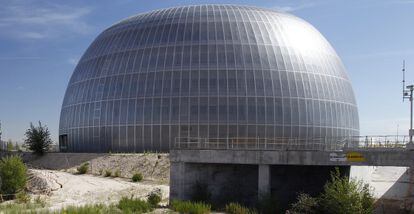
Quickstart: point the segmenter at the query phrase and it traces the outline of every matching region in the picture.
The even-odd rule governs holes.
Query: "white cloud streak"
[[[272,7],[276,10],[282,11],[285,12],[292,12],[309,8],[316,6],[316,3],[314,2],[307,2],[300,4],[296,5],[284,6],[278,6]]]
[[[85,22],[84,17],[88,15],[92,10],[86,7],[82,7],[78,8],[36,1],[10,1],[2,5],[0,9],[0,36],[13,38],[36,39],[42,39],[62,36],[66,33],[86,34],[91,32],[92,27]]]

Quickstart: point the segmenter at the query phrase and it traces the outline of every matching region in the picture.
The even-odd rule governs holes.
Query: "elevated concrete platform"
[[[369,149],[354,149],[333,151],[276,150],[263,151],[259,150],[215,149],[175,149],[170,152],[171,169],[170,174],[170,199],[192,200],[197,193],[200,184],[205,187],[204,192],[208,191],[211,198],[210,202],[218,206],[225,202],[236,201],[248,205],[255,204],[263,196],[272,196],[276,197],[281,206],[285,208],[291,203],[296,200],[297,194],[302,192],[315,196],[321,192],[325,183],[330,179],[330,173],[338,167],[342,175],[350,176],[351,167],[370,166],[383,166],[410,167],[414,165],[414,151],[403,148],[371,148]]]
[[[389,149],[379,148],[377,149],[357,149],[338,151],[300,151],[278,150],[269,151],[251,150],[199,150],[193,149],[171,150],[170,157],[171,162],[196,163],[233,164],[247,164],[260,165],[264,164],[271,165],[303,165],[326,166],[349,166],[353,165],[372,166],[414,166],[414,151],[403,149]]]

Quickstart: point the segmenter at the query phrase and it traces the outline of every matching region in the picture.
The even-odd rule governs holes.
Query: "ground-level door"
[[[66,152],[67,150],[68,142],[68,138],[67,134],[63,135],[60,135],[59,138],[59,151],[62,152]]]

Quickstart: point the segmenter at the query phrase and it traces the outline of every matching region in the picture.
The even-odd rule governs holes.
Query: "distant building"
[[[177,138],[255,138],[300,137],[306,138],[359,135],[358,111],[351,84],[341,61],[332,47],[316,29],[304,20],[286,13],[253,7],[226,5],[199,5],[163,9],[137,15],[126,19],[110,27],[98,36],[81,58],[69,82],[62,107],[60,123],[60,149],[73,152],[116,152],[169,151]]]

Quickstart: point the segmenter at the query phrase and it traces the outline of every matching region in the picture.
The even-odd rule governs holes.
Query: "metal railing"
[[[174,149],[202,149],[225,150],[287,150],[332,151],[340,151],[346,149],[400,149],[405,148],[409,140],[408,136],[391,136],[358,136],[336,137],[306,138],[237,138],[208,138],[186,137],[181,137],[175,138]]]

